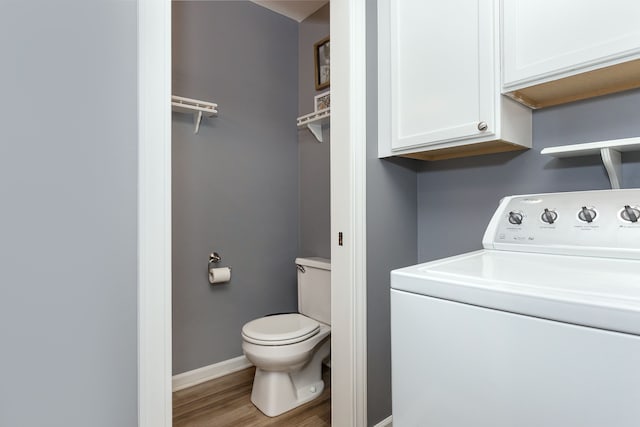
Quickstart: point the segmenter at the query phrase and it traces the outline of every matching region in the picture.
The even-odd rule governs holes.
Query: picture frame
[[[315,86],[316,90],[321,90],[330,86],[330,38],[328,36],[314,44]]]
[[[330,108],[330,91],[327,91],[322,93],[315,96],[314,97],[314,110],[315,112],[326,109]]]

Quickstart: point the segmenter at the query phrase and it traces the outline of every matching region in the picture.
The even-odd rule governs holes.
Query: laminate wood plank
[[[234,388],[240,386],[252,386],[255,368],[249,368],[225,376],[190,387],[173,393],[173,400],[174,408],[184,403],[187,403],[199,398],[210,395],[223,392],[230,388]]]
[[[251,403],[250,399],[255,368],[250,368],[182,390],[173,393],[173,406],[174,410],[173,423],[174,427],[244,427],[290,426],[301,427],[326,427],[331,425],[331,412],[330,369],[323,366],[323,378],[326,387],[318,398],[280,416],[271,418],[263,414]]]
[[[174,409],[174,418],[200,410],[204,411],[208,408],[232,404],[246,395],[251,392],[253,377],[253,369],[250,369],[242,372],[233,374],[186,389],[174,393],[173,405]]]

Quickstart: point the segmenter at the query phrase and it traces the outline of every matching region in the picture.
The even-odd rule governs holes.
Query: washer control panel
[[[514,196],[504,198],[490,223],[483,240],[484,248],[551,253],[604,256],[620,256],[624,258],[640,258],[640,189],[624,189]]]

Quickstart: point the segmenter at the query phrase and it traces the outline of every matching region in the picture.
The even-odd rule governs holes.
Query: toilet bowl
[[[242,329],[242,349],[247,358],[256,368],[251,398],[252,403],[266,415],[272,417],[282,414],[319,396],[325,388],[322,378],[322,362],[330,356],[330,264],[328,260],[317,258],[297,258],[296,262],[298,269],[298,305],[300,313],[292,313],[272,315],[253,320],[245,324]]]
[[[298,321],[297,317],[314,322],[313,320],[299,314],[284,314],[254,320],[243,327],[243,351],[248,360],[257,367],[252,391],[251,400],[263,413],[271,417],[279,415],[313,399],[321,394],[324,388],[322,377],[322,362],[330,354],[330,326],[315,322],[318,328],[310,334],[299,331],[283,336],[282,340],[262,340],[255,337],[253,328],[260,325],[261,321],[280,321],[284,324],[291,320],[292,325]]]

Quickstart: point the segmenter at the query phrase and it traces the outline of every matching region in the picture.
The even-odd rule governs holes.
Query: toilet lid
[[[265,345],[283,345],[297,343],[315,335],[319,332],[320,326],[318,322],[312,319],[297,313],[291,313],[268,316],[254,320],[245,324],[242,330],[242,335],[248,342]]]

